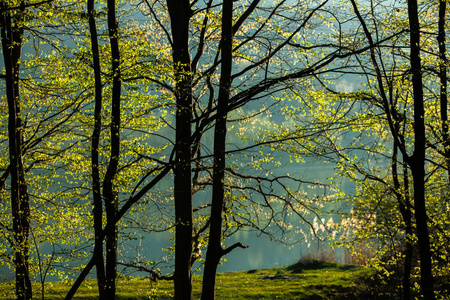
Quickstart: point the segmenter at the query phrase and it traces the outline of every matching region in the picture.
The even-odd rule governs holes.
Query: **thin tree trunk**
[[[445,30],[446,17],[447,1],[443,0],[439,0],[439,5],[438,35],[437,37],[439,53],[439,69],[440,91],[440,113],[442,125],[442,133],[443,143],[445,162],[445,166],[447,170],[448,178],[450,183],[450,139],[448,117],[448,102],[447,89],[448,83],[447,68],[448,60],[446,54],[446,46],[445,41],[446,37]]]
[[[191,62],[189,52],[189,23],[192,13],[189,1],[185,0],[178,1],[172,0],[167,0],[167,3],[171,21],[172,37],[172,52],[176,84],[175,92],[177,109],[176,112],[176,138],[175,145],[176,151],[174,173],[175,222],[175,258],[174,289],[175,299],[192,299],[192,246],[193,248],[192,226],[193,218],[191,189],[192,185],[191,170],[191,132],[192,110],[192,85]]]
[[[413,248],[412,239],[413,235],[412,216],[412,207],[410,199],[409,186],[409,182],[408,169],[405,162],[403,164],[404,198],[405,204],[404,213],[402,213],[406,226],[405,230],[406,238],[406,244],[404,265],[403,292],[404,300],[408,300],[411,299],[411,276],[412,264]]]
[[[100,65],[98,39],[95,19],[94,0],[87,0],[87,8],[89,16],[89,24],[91,39],[91,48],[93,61],[95,84],[94,126],[92,137],[91,160],[93,190],[93,216],[94,222],[95,248],[98,248],[103,254],[103,239],[99,238],[103,229],[103,224],[102,220],[103,214],[99,168],[99,144],[101,128],[102,94],[101,69]],[[105,299],[104,291],[105,283],[105,272],[103,255],[100,255],[96,263],[97,279],[100,299]]]
[[[121,92],[120,55],[118,41],[118,28],[116,16],[115,0],[107,0],[108,16],[108,29],[111,48],[112,70],[113,77],[112,88],[112,98],[111,115],[112,117],[110,129],[111,147],[109,164],[105,176],[103,184],[103,198],[104,196],[107,223],[114,223],[118,209],[118,195],[114,188],[114,181],[117,173],[120,151],[120,100]],[[106,279],[105,294],[106,299],[115,299],[116,287],[115,283],[117,272],[117,226],[112,226],[107,230],[106,237],[106,270],[105,275]]]
[[[214,138],[214,155],[212,200],[210,220],[210,228],[203,280],[202,293],[202,300],[215,299],[215,283],[217,268],[220,259],[224,254],[221,244],[222,238],[222,216],[224,205],[224,197],[225,189],[224,187],[226,159],[225,153],[226,147],[227,117],[227,110],[230,94],[232,63],[232,15],[233,5],[232,0],[224,0],[222,14],[222,44],[221,75]]]
[[[412,249],[411,237],[413,233],[412,224],[412,213],[409,196],[409,188],[407,168],[404,162],[403,165],[403,187],[401,187],[398,175],[397,167],[398,153],[398,148],[395,144],[393,148],[392,165],[392,174],[395,192],[400,212],[405,223],[405,233],[406,237],[404,254],[405,254],[402,283],[403,287],[403,300],[411,300],[411,277]],[[397,125],[397,130],[399,129]]]
[[[435,298],[434,293],[430,244],[427,221],[427,216],[425,200],[425,143],[426,139],[424,121],[424,103],[422,77],[420,54],[420,26],[418,16],[418,11],[417,0],[408,0],[408,12],[410,28],[410,55],[412,79],[414,104],[414,153],[410,158],[408,162],[411,168],[413,178],[413,182],[416,225],[419,249],[421,276],[420,283],[423,296],[426,300]]]
[[[28,244],[30,227],[29,223],[30,207],[29,199],[22,160],[22,134],[23,128],[21,123],[20,112],[19,77],[21,51],[24,28],[23,29],[24,2],[20,2],[20,9],[12,10],[8,10],[5,1],[0,1],[1,19],[1,33],[2,47],[5,66],[6,91],[9,117],[8,126],[9,150],[11,185],[11,204],[13,228],[13,236],[14,262],[16,274],[16,295],[17,299],[31,299],[32,295],[32,291],[31,282],[29,276],[29,248]]]

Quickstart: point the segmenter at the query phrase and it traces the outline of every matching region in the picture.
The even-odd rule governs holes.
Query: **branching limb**
[[[173,281],[173,275],[169,276],[160,275],[159,272],[156,271],[152,269],[147,268],[143,266],[130,264],[126,263],[119,262],[116,264],[121,265],[127,267],[136,269],[138,271],[149,273],[151,277],[150,278],[151,281],[155,282],[159,280]]]

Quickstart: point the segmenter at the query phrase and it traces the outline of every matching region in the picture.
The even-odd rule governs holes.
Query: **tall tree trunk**
[[[98,248],[103,254],[103,240],[100,236],[103,228],[103,224],[102,220],[103,214],[99,168],[99,144],[101,128],[102,94],[101,72],[99,54],[98,38],[95,19],[94,0],[87,0],[87,9],[89,16],[89,24],[93,62],[95,83],[94,125],[92,137],[91,160],[93,191],[93,216],[94,222],[95,248]],[[105,272],[103,255],[100,255],[96,263],[97,279],[100,299],[105,299],[104,291],[105,283]]]
[[[103,198],[104,196],[107,223],[114,223],[118,209],[118,195],[114,188],[114,181],[117,173],[120,151],[120,107],[121,85],[120,62],[120,55],[118,41],[118,27],[116,17],[115,0],[107,0],[108,16],[108,29],[111,49],[112,69],[113,78],[112,87],[111,123],[110,130],[111,147],[109,162],[103,184]],[[106,299],[115,299],[116,287],[115,283],[117,272],[117,226],[112,226],[107,229],[106,238],[106,270],[105,275],[106,279],[105,292]]]
[[[427,221],[427,216],[425,198],[425,140],[426,142],[424,119],[424,104],[422,75],[420,53],[420,26],[419,22],[417,0],[408,0],[408,12],[410,28],[410,55],[412,79],[414,104],[414,153],[408,160],[412,172],[413,180],[416,225],[419,249],[421,276],[420,283],[423,296],[426,300],[435,298],[434,293],[430,244]]]
[[[450,184],[450,140],[448,114],[448,102],[447,89],[448,83],[447,68],[448,60],[446,54],[446,46],[445,42],[446,37],[445,30],[447,3],[448,2],[444,0],[440,0],[439,3],[438,35],[437,37],[439,53],[439,69],[440,91],[440,114],[442,125],[442,133],[444,153],[445,162],[445,166],[447,170],[448,178]]]
[[[175,264],[174,281],[175,289],[174,293],[177,300],[184,299],[192,299],[192,246],[193,248],[192,226],[193,218],[191,188],[192,184],[191,171],[191,132],[192,110],[192,85],[191,62],[189,52],[189,23],[192,13],[189,0],[167,0],[167,3],[171,21],[172,39],[172,52],[176,84],[175,94],[176,98],[176,139],[175,144],[176,152],[174,172],[175,223]]]
[[[20,9],[9,9],[5,1],[0,1],[1,19],[1,37],[3,54],[5,66],[6,91],[9,117],[8,126],[9,151],[11,182],[11,204],[13,228],[13,236],[14,262],[16,274],[16,295],[17,299],[31,299],[32,295],[32,291],[31,282],[29,276],[29,248],[28,243],[30,226],[29,222],[30,208],[29,198],[22,159],[22,133],[23,129],[20,116],[19,74],[20,66],[20,60],[24,27],[23,28],[25,6],[24,2],[20,2]]]
[[[227,107],[229,100],[230,94],[232,63],[232,17],[233,5],[232,0],[224,0],[222,14],[222,37],[221,44],[222,48],[221,57],[221,75],[219,93],[217,108],[217,116],[215,125],[214,140],[213,188],[210,221],[210,227],[207,252],[203,277],[202,296],[202,300],[215,299],[215,283],[217,268],[220,259],[224,254],[221,244],[222,238],[222,216],[224,204],[224,187],[226,159],[225,153],[226,147],[227,117]]]

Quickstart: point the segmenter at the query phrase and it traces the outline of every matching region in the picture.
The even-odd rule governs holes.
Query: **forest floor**
[[[369,269],[352,265],[341,265],[333,263],[315,261],[299,262],[290,266],[270,269],[223,273],[217,275],[216,299],[341,299],[384,299],[375,286],[369,283],[375,273]],[[148,277],[129,277],[121,276],[118,280],[117,294],[119,299],[173,299],[173,281],[167,281],[151,282]],[[45,287],[45,299],[63,299],[65,294],[70,289],[70,283],[48,282]],[[74,299],[98,299],[95,280],[87,280],[80,288]],[[0,283],[0,299],[14,299],[14,291],[11,283]],[[194,299],[199,299],[201,294],[202,275],[195,275],[193,281]],[[42,299],[42,291],[37,283],[33,291],[34,299]]]

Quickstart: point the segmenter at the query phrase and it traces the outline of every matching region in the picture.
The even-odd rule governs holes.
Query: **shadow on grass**
[[[344,270],[349,270],[359,268],[359,266],[355,265],[342,265],[337,263],[324,261],[315,259],[310,259],[312,260],[301,260],[286,268],[290,271],[309,270],[317,270],[331,268],[339,269]]]
[[[336,263],[314,259],[308,259],[306,260],[301,260],[286,268],[286,269],[292,273],[301,273],[304,271],[318,270],[319,271],[329,269],[339,270],[345,272],[350,270],[354,274],[351,280],[355,282],[357,286],[344,286],[337,284],[328,283],[313,284],[309,286],[309,289],[315,293],[311,295],[301,295],[298,299],[307,300],[323,299],[344,300],[354,300],[361,299],[370,300],[393,299],[392,297],[395,293],[392,289],[392,287],[384,285],[376,279],[374,272],[357,265],[344,265]],[[361,272],[357,271],[358,268]]]

